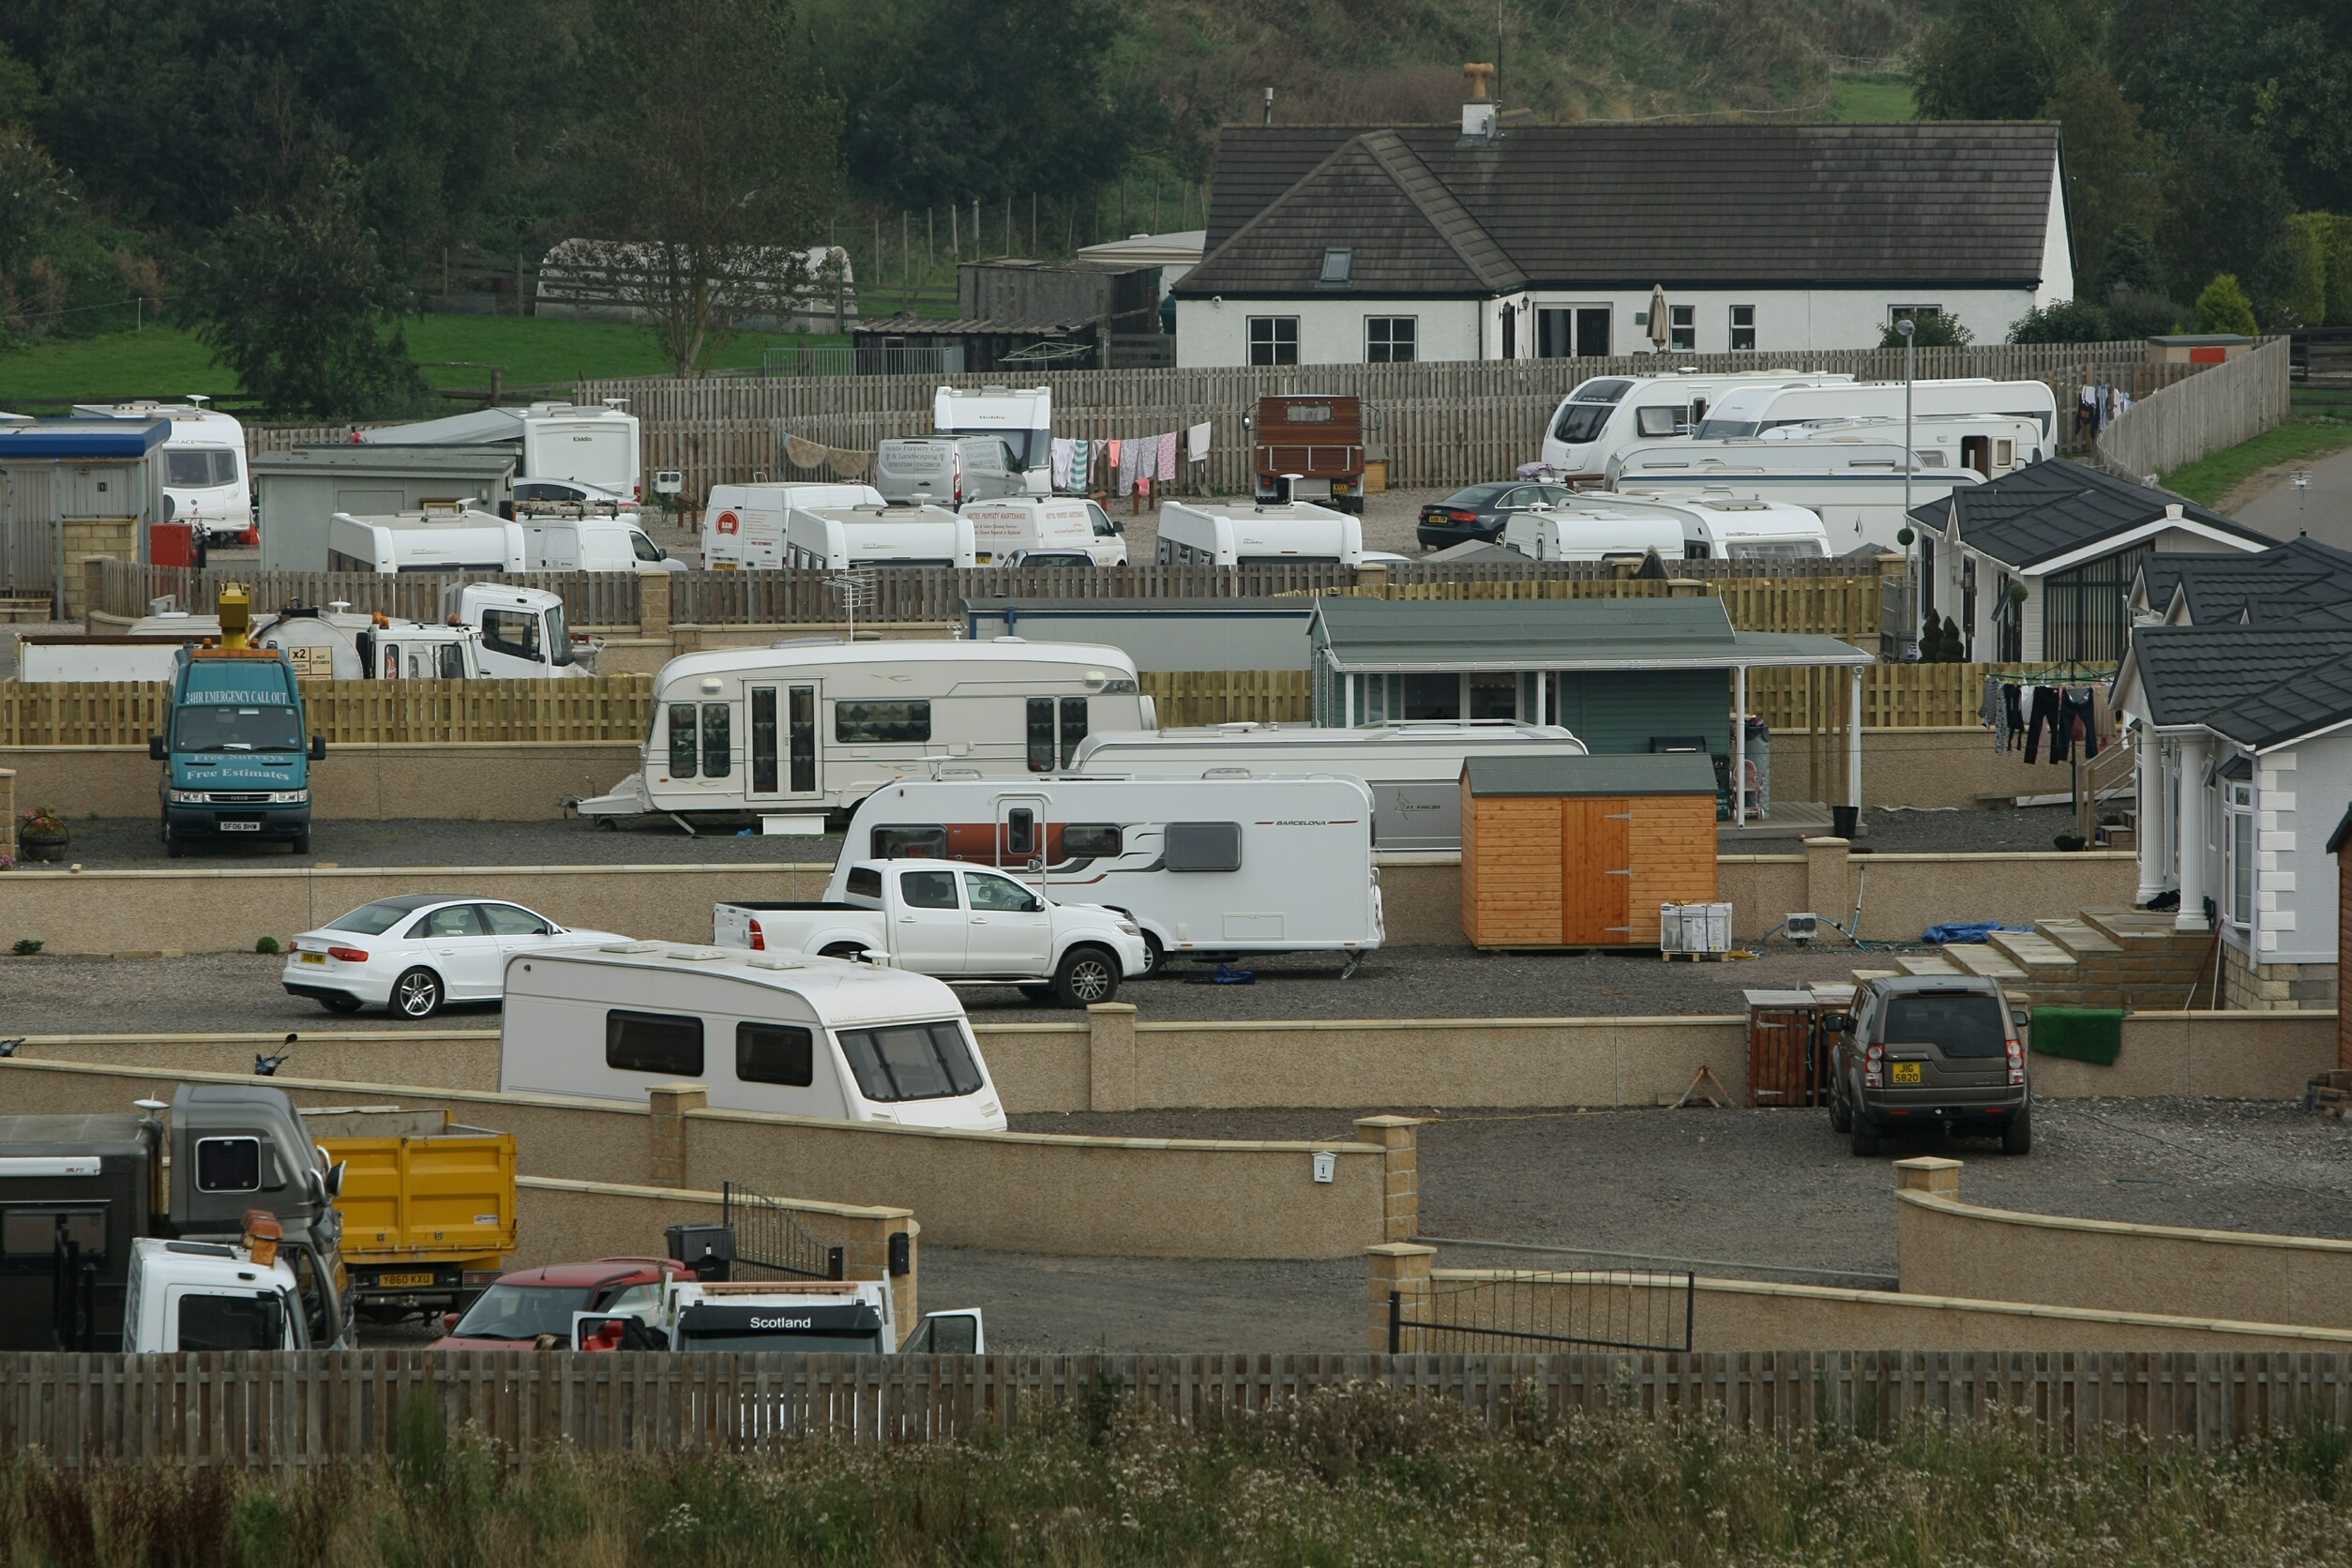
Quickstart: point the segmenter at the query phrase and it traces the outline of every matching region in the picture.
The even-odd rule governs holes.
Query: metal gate
[[[1587,1346],[1649,1351],[1689,1351],[1693,1346],[1696,1277],[1690,1274],[1520,1274],[1461,1285],[1440,1285],[1416,1297],[1409,1309],[1404,1293],[1392,1289],[1389,1298],[1388,1350],[1402,1354],[1410,1334],[1415,1353],[1480,1353],[1521,1346]]]
[[[837,1281],[845,1278],[845,1249],[822,1244],[799,1225],[789,1206],[735,1184],[727,1183],[722,1185],[722,1223],[732,1229],[735,1239],[735,1267],[755,1269],[772,1274]]]

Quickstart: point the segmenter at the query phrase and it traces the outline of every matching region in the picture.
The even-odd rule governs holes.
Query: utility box
[[[1660,909],[1660,950],[1666,955],[1716,956],[1730,952],[1731,905],[1727,901],[1661,905]]]
[[[1465,933],[1473,945],[1483,949],[1659,945],[1661,906],[1715,902],[1717,786],[1711,760],[1700,752],[1624,755],[1471,758],[1461,774],[1461,902]]]

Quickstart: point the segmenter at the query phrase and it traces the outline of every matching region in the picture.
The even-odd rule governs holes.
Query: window
[[[2250,782],[2227,781],[2224,786],[2225,847],[2228,898],[2227,920],[2232,927],[2250,931],[2254,927],[2258,859],[2254,788]]]
[[[881,873],[877,867],[858,867],[851,868],[846,884],[846,891],[850,896],[869,897],[879,900],[882,896]]]
[[[1636,433],[1643,438],[1668,438],[1683,433],[1687,428],[1684,423],[1685,408],[1680,405],[1652,405],[1636,408]]]
[[[836,701],[836,741],[844,744],[895,744],[928,742],[931,735],[931,703],[927,700],[872,701]]]
[[[842,1032],[837,1036],[864,1098],[882,1103],[966,1095],[979,1091],[983,1081],[959,1026],[951,1019],[878,1029]]]
[[[1238,822],[1169,822],[1165,828],[1163,860],[1169,871],[1238,871],[1242,863],[1242,828]]]
[[[642,533],[631,530],[628,535],[633,555],[637,560],[649,563],[658,563],[665,558],[663,552]]]
[[[1669,306],[1669,348],[1676,352],[1693,352],[1696,346],[1696,306]]]
[[[1907,319],[1919,321],[1940,316],[1944,313],[1939,304],[1916,304],[1912,305],[1894,305],[1890,307],[1889,315],[1890,324]]]
[[[1060,700],[1060,765],[1066,769],[1073,764],[1076,751],[1088,731],[1088,700],[1081,696],[1065,696]]]
[[[429,912],[411,935],[423,939],[449,939],[476,937],[485,934],[472,905],[450,905]]]
[[[1616,409],[1612,404],[1577,400],[1569,402],[1561,411],[1553,431],[1554,438],[1567,445],[1577,445],[1591,442],[1600,436]]]
[[[1882,1044],[1932,1044],[1946,1058],[1992,1058],[2005,1055],[2009,1022],[1998,998],[1979,993],[1896,995],[1888,1001],[1883,1035],[1878,1036]]]
[[[748,687],[751,790],[753,794],[771,794],[778,792],[778,726],[776,688],[770,686]]]
[[[1368,363],[1410,362],[1417,358],[1417,318],[1410,316],[1372,316],[1365,318],[1365,358]]]
[[[789,690],[790,791],[796,794],[812,793],[817,788],[816,687],[807,686],[794,686]]]
[[[541,652],[539,616],[535,612],[526,611],[486,610],[482,619],[482,643],[487,650],[537,662]]]
[[[239,476],[236,455],[228,449],[173,449],[166,448],[166,486],[177,489],[215,487],[235,483]]]
[[[1755,307],[1751,305],[1734,305],[1729,308],[1730,328],[1730,347],[1733,352],[1753,351],[1756,347]]]
[[[1403,712],[1399,716],[1407,720],[1460,719],[1460,682],[1456,675],[1450,673],[1415,673],[1403,676]]]
[[[1334,247],[1324,249],[1318,285],[1328,287],[1346,286],[1351,281],[1353,249]]]
[[[693,778],[698,773],[698,740],[699,725],[697,705],[692,703],[673,703],[669,707],[669,768],[673,778]]]
[[[15,1259],[37,1259],[45,1262],[54,1256],[60,1235],[86,1260],[102,1258],[106,1251],[106,1216],[102,1210],[75,1211],[27,1207],[0,1210],[0,1256]]]
[[[1059,699],[1040,697],[1026,700],[1026,758],[1029,771],[1043,773],[1072,766],[1077,749],[1088,732],[1089,714],[1086,697],[1073,696]]]
[[[1011,856],[1027,857],[1037,853],[1034,810],[1025,807],[1014,807],[1006,813],[1004,831],[1005,853]]]
[[[711,778],[725,778],[731,773],[731,705],[724,702],[701,703],[701,766],[703,776]]]
[[[909,871],[902,874],[900,881],[901,900],[907,907],[919,909],[957,910],[958,906],[954,873],[944,871]]]
[[[404,921],[415,912],[415,903],[404,900],[386,900],[364,906],[329,923],[326,929],[367,935],[379,935]]]
[[[739,1081],[808,1088],[813,1082],[813,1033],[807,1027],[746,1023],[737,1025],[735,1070]]]
[[[878,826],[869,834],[869,854],[876,859],[907,858],[945,858],[949,852],[949,837],[945,827],[941,825],[919,826]]]
[[[609,1069],[699,1078],[704,1068],[703,1023],[700,1017],[655,1014],[614,1009],[607,1012],[606,1060]]]
[[[1056,757],[1054,700],[1050,698],[1030,698],[1026,705],[1027,768],[1033,772],[1049,772],[1054,768]]]
[[[1025,887],[1003,877],[980,873],[966,873],[967,894],[972,910],[1005,912],[1037,912],[1042,907],[1041,901]]]
[[[475,907],[493,936],[533,936],[553,934],[549,923],[534,913],[520,907],[507,904],[485,904]]]
[[[1296,366],[1299,362],[1299,317],[1250,317],[1248,321],[1249,345],[1249,363],[1253,366]]]
[[[1518,716],[1516,711],[1517,679],[1513,674],[1476,674],[1470,677],[1470,711],[1467,716],[1472,719],[1515,719]]]
[[[250,1136],[202,1138],[197,1141],[195,1184],[200,1193],[252,1192],[262,1189],[262,1164],[261,1140]]]
[[[1536,312],[1537,324],[1537,358],[1573,357],[1573,312],[1565,308],[1539,308]]]
[[[188,1294],[179,1298],[176,1315],[176,1344],[182,1351],[277,1349],[283,1346],[283,1303],[274,1291],[261,1291],[244,1295]]]
[[[1098,538],[1109,538],[1118,535],[1119,530],[1099,505],[1089,501],[1087,506],[1093,536]]]
[[[1580,308],[1576,310],[1576,354],[1584,357],[1607,357],[1611,353],[1611,310],[1606,307]]]
[[[2128,641],[2131,623],[2129,596],[2135,577],[2148,551],[2138,547],[2046,578],[2042,584],[2041,613],[2043,626],[2043,657],[2051,660],[2111,662],[2119,658]]]
[[[1116,857],[1122,853],[1122,829],[1115,824],[1066,824],[1062,830],[1062,852],[1065,860],[1102,857]]]

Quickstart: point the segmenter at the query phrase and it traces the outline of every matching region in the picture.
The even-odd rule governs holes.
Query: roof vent
[[[2178,502],[2167,504],[2164,510],[2164,517],[2166,520],[2176,521],[2183,520],[2183,505]]]

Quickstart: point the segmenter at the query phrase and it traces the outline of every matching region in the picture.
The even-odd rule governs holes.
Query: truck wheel
[[[395,981],[390,995],[391,1008],[403,1017],[419,1019],[430,1018],[441,1009],[445,999],[443,985],[438,975],[429,969],[419,967],[405,972]]]
[[[1077,1008],[1111,1001],[1117,992],[1121,968],[1115,956],[1103,948],[1084,945],[1072,948],[1058,963],[1053,981],[1053,995],[1063,1007]]]
[[[2031,1123],[2029,1108],[2024,1108],[2014,1119],[2007,1123],[2001,1129],[2001,1145],[2004,1154],[2026,1155],[2031,1152]]]

